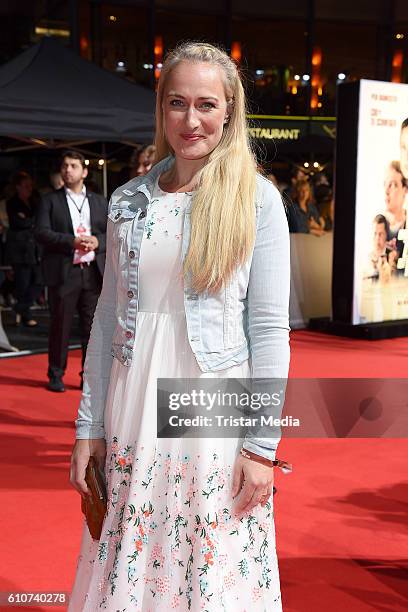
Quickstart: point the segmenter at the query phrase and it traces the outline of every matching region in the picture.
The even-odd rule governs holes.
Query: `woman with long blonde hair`
[[[187,42],[169,53],[163,65],[157,93],[156,134],[157,163],[146,176],[135,178],[114,192],[110,202],[107,238],[107,261],[102,293],[95,314],[85,365],[84,387],[76,423],[76,439],[71,462],[71,482],[85,500],[90,494],[84,476],[90,456],[94,456],[106,478],[108,504],[99,540],[93,540],[85,523],[75,582],[69,608],[72,612],[103,610],[168,611],[277,611],[282,610],[273,520],[273,469],[279,436],[269,437],[249,429],[245,437],[206,437],[170,437],[158,437],[157,390],[168,390],[169,379],[181,379],[183,391],[189,390],[187,379],[248,379],[259,381],[287,378],[289,360],[289,234],[283,205],[277,189],[258,173],[247,135],[245,97],[238,69],[225,52],[209,44]],[[180,395],[173,392],[175,421],[193,414]]]
[[[296,231],[302,233],[311,233],[320,236],[324,231],[324,221],[320,217],[314,202],[312,187],[310,183],[307,179],[303,179],[296,182],[294,190],[294,208],[296,216],[296,223],[297,227]]]

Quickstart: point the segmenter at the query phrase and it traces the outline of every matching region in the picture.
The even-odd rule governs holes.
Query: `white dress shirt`
[[[81,192],[76,193],[65,186],[66,197],[70,213],[75,236],[92,235],[91,226],[90,208],[88,199],[86,196],[86,187],[83,185]],[[91,251],[87,252],[83,250],[77,249],[74,252],[73,264],[76,264],[90,262],[95,259],[95,252]]]

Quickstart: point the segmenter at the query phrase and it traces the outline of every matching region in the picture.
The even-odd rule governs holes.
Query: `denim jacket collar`
[[[137,177],[132,179],[114,193],[111,208],[112,212],[118,209],[126,209],[136,212],[139,208],[145,211],[147,204],[151,202],[154,186],[158,176],[170,168],[174,160],[174,156],[168,156],[156,164],[146,176]],[[136,194],[143,194],[144,197],[135,199]]]
[[[114,219],[120,210],[123,216],[127,217],[131,217],[141,211],[146,211],[147,206],[151,203],[154,186],[158,176],[169,169],[175,161],[174,155],[169,155],[154,166],[147,175],[133,178],[124,185],[115,191],[112,198],[109,217]],[[255,197],[255,207],[258,213],[263,204],[259,181],[258,179]],[[190,215],[192,203],[192,198],[187,205],[185,212]]]

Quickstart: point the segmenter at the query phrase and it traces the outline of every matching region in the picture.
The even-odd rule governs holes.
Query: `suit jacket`
[[[73,262],[74,248],[73,244],[75,236],[68,204],[64,188],[43,195],[37,209],[35,223],[35,238],[43,247],[42,265],[45,284],[51,287],[59,286],[65,283]],[[100,195],[87,191],[90,209],[91,227],[92,234],[98,239],[99,245],[95,252],[97,267],[102,277],[104,272],[106,245],[106,230],[108,206],[106,199]]]

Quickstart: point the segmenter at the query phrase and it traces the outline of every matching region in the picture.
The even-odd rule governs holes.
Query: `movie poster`
[[[353,325],[357,324],[402,319],[408,319],[408,232],[406,225],[408,198],[408,85],[385,82],[362,80],[360,84],[356,198]]]

